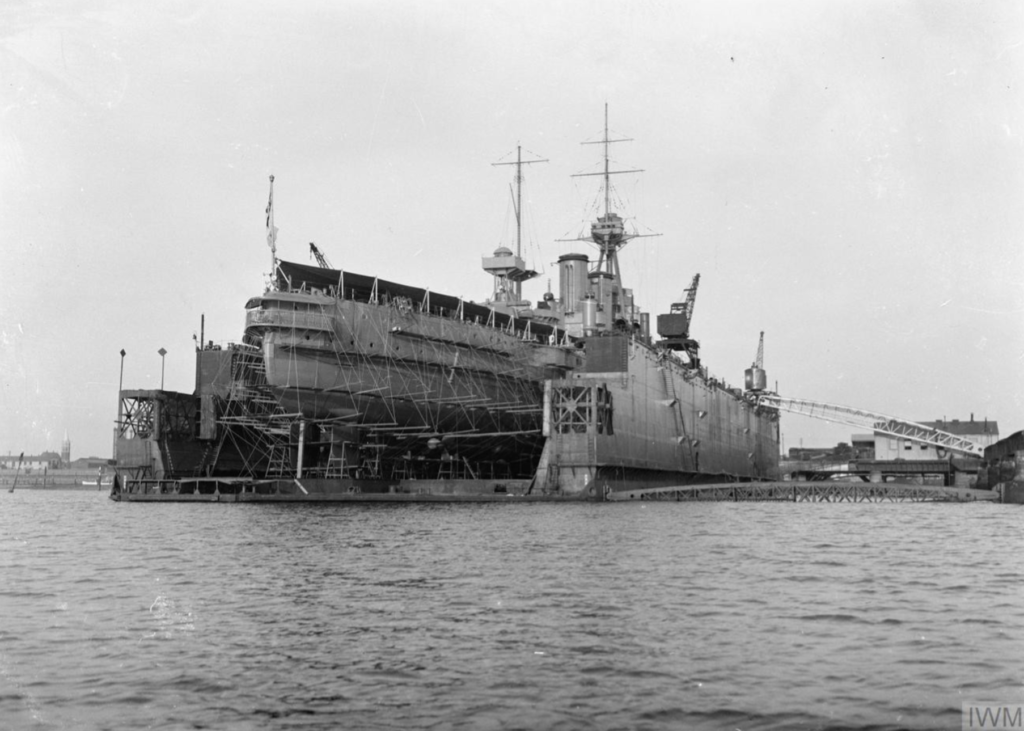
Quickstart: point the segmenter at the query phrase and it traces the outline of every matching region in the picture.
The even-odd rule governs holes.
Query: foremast
[[[631,141],[630,138],[612,138],[608,122],[608,105],[605,104],[604,127],[601,139],[582,142],[581,144],[603,144],[603,165],[600,171],[573,175],[572,177],[601,176],[604,185],[603,210],[598,211],[596,219],[590,225],[589,235],[559,241],[582,241],[598,247],[598,260],[592,265],[589,257],[580,253],[566,253],[558,259],[561,277],[559,306],[567,330],[573,335],[584,336],[626,331],[640,337],[649,343],[649,316],[634,305],[632,289],[623,288],[618,253],[631,239],[660,234],[640,234],[634,231],[627,232],[624,217],[612,209],[611,176],[644,172],[640,169],[612,170],[609,147],[615,143]]]
[[[606,102],[604,112],[604,127],[602,139],[582,142],[581,144],[599,144],[604,146],[603,163],[603,170],[599,172],[575,174],[571,177],[601,176],[603,180],[604,198],[604,212],[591,224],[590,239],[577,239],[594,243],[599,249],[599,258],[593,272],[608,274],[615,285],[621,287],[621,275],[617,253],[631,240],[642,234],[626,232],[623,217],[611,209],[611,175],[639,173],[644,169],[612,170],[610,163],[610,144],[632,141],[632,138],[611,139],[608,121],[608,106]]]

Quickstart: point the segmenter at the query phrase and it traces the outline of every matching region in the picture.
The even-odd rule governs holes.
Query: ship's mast
[[[610,175],[643,172],[643,169],[617,170],[610,170],[610,144],[615,143],[633,141],[629,138],[611,139],[608,122],[608,103],[605,107],[603,136],[601,140],[586,141],[580,144],[602,144],[604,148],[603,172],[577,174],[572,177],[602,176],[604,188],[604,213],[591,225],[591,239],[598,247],[600,253],[596,271],[602,271],[612,275],[616,282],[620,281],[620,277],[617,253],[627,242],[639,234],[625,234],[622,218],[611,210],[610,192],[611,188]]]
[[[604,148],[604,168],[602,173],[583,173],[572,176],[579,177],[599,175],[603,176],[605,199],[604,216],[606,217],[611,213],[610,194],[610,175],[614,174],[637,173],[644,171],[640,169],[611,171],[610,166],[610,143],[631,142],[633,138],[623,138],[613,139],[609,138],[608,103],[604,105],[604,129],[602,139],[581,142],[581,144],[602,144]]]
[[[604,145],[604,179],[605,201],[605,208],[604,212],[606,217],[610,212],[610,163],[609,146],[612,141],[609,137],[608,116],[608,105],[606,102],[604,112],[604,137],[602,141]],[[625,138],[618,140],[614,140],[617,142],[630,140]]]
[[[271,252],[270,287],[274,289],[274,284],[277,265],[276,256],[276,236],[278,230],[274,224],[273,197],[273,191],[274,175],[269,175],[270,186],[270,190],[268,203],[266,209],[266,230],[267,242]]]
[[[516,165],[515,179],[516,185],[516,192],[513,198],[513,204],[515,213],[517,230],[516,235],[516,250],[515,254],[517,259],[521,258],[522,201],[522,183],[523,179],[522,170],[523,165],[549,161],[545,159],[523,161],[521,155],[521,145],[517,145],[517,157],[515,161],[491,163],[493,166]],[[514,285],[514,295],[517,302],[521,300],[521,280],[515,280]]]

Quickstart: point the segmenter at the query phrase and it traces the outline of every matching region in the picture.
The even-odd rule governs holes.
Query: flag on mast
[[[270,174],[270,191],[268,203],[266,209],[266,228],[267,242],[273,254],[276,254],[276,237],[278,229],[274,226],[273,209],[273,188],[274,176]]]

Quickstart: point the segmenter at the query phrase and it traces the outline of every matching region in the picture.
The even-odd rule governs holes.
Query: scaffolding
[[[367,338],[381,346],[372,353],[337,336],[346,316],[345,299],[312,296],[293,311],[256,310],[249,313],[246,343],[230,346],[230,385],[209,410],[217,428],[200,428],[209,437],[200,471],[202,475],[229,474],[257,479],[314,478],[388,480],[487,478],[501,476],[532,477],[542,448],[542,389],[525,373],[532,344],[529,328],[520,332],[501,322],[482,324],[461,321],[461,312],[429,312],[426,298],[420,312],[413,312],[402,299],[376,294],[378,302],[362,325],[372,329]],[[321,388],[275,387],[268,384],[263,339],[268,333],[282,334],[286,342],[310,343],[305,349],[278,347],[275,358],[287,360],[286,373],[298,373],[301,358],[318,358],[317,366],[332,376]],[[500,348],[471,348],[454,338],[429,338],[410,331],[409,318],[459,320],[460,329],[478,329],[477,339],[499,337]]]

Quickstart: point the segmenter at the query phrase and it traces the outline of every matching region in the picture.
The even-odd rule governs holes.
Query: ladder
[[[325,477],[330,478],[337,478],[350,477],[353,466],[347,462],[345,458],[347,445],[353,444],[351,442],[345,441],[340,443],[340,455],[337,450],[339,443],[332,442],[326,468]]]
[[[674,387],[674,380],[670,371],[672,367],[666,362],[662,367],[662,372],[665,383],[666,393],[670,399],[677,431],[677,441],[680,446],[686,445],[688,449],[692,468],[697,469],[696,459],[694,455],[694,441],[687,436],[682,404]]]
[[[676,424],[676,428],[680,444],[685,438],[688,442],[686,431],[684,415],[682,409],[682,404],[674,387],[674,380],[670,371],[670,366],[666,364],[662,366],[662,371],[666,393],[671,401],[671,406]]]
[[[278,442],[272,445],[268,465],[265,476],[269,478],[272,477],[283,477],[289,475],[291,471],[291,463],[289,451],[287,446]]]

